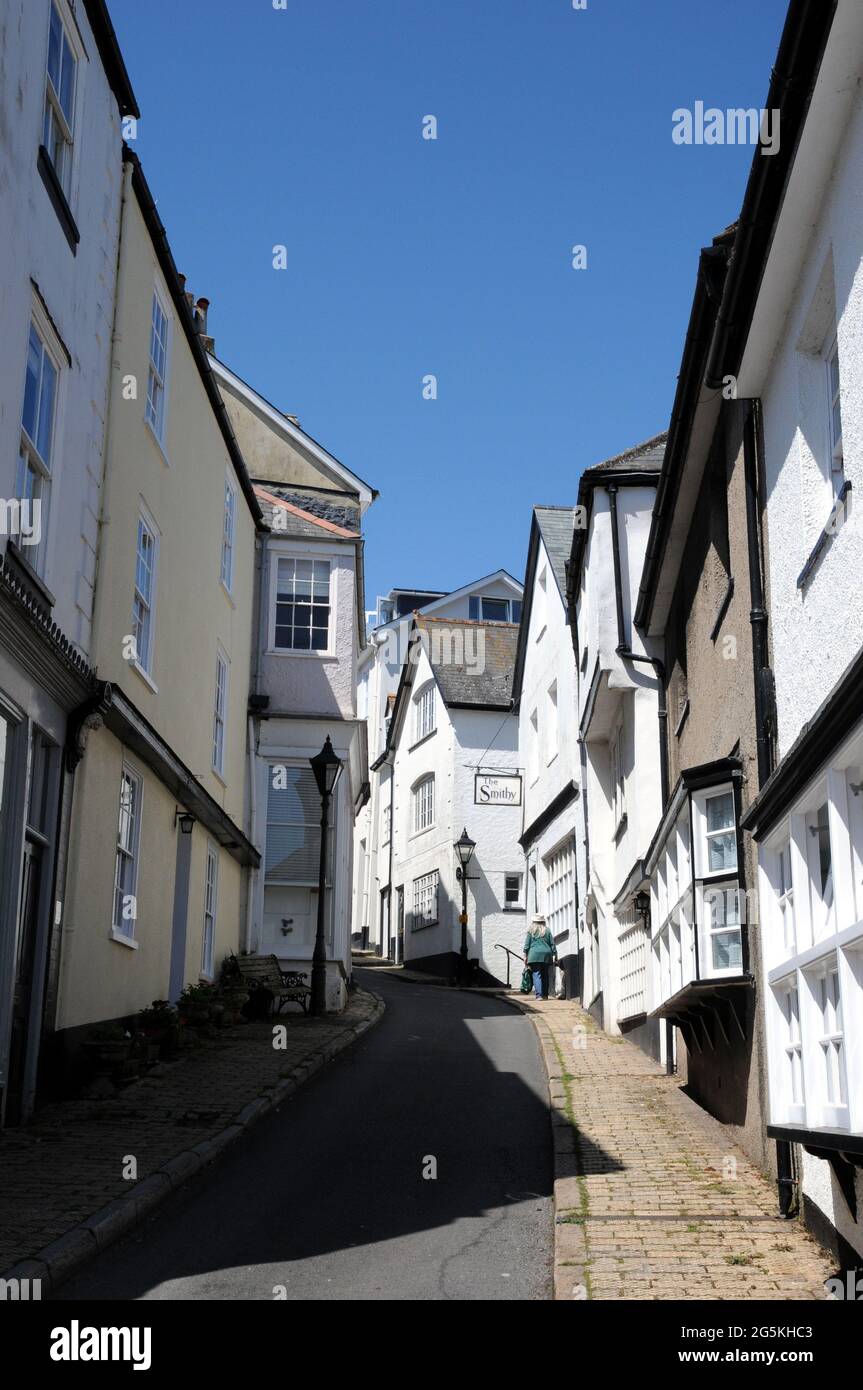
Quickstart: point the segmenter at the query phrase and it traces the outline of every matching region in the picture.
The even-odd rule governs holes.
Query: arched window
[[[413,790],[413,825],[415,833],[428,829],[434,824],[435,812],[435,781],[433,773],[421,779],[415,786]]]

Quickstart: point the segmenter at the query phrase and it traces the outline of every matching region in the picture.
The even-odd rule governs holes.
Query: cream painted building
[[[128,151],[125,158],[119,280],[112,351],[108,436],[93,627],[93,659],[98,677],[90,732],[82,731],[73,818],[57,1027],[65,1041],[99,1020],[128,1018],[156,998],[176,999],[185,984],[216,977],[224,955],[243,946],[249,870],[259,858],[247,834],[246,718],[251,660],[256,539],[263,518],[218,394],[206,354],[206,301],[194,308],[176,269],[138,159]]]
[[[209,358],[271,532],[260,555],[249,720],[252,817],[250,835],[263,860],[252,875],[248,946],[259,954],[275,954],[283,967],[310,975],[318,912],[321,801],[310,764],[328,736],[343,766],[331,807],[325,919],[327,1010],[344,1008],[351,967],[351,903],[354,825],[370,791],[365,722],[357,717],[357,660],[364,639],[363,516],[377,494],[302,429],[295,418],[280,412],[213,356]]]

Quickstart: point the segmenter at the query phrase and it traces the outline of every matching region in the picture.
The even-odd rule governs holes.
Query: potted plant
[[[138,1032],[145,1040],[147,1047],[149,1060],[158,1060],[159,1056],[173,1051],[176,1046],[179,1021],[177,1011],[167,1000],[154,1000],[149,1007],[140,1011],[138,1017]]]
[[[191,1023],[197,1026],[202,1026],[209,1022],[215,991],[214,986],[206,983],[199,983],[194,985],[189,985],[183,990],[178,1003],[178,1008],[181,1014]]]
[[[231,953],[223,960],[220,972],[219,995],[225,1006],[225,1011],[232,1023],[241,1018],[241,1011],[249,996],[248,987],[239,969],[236,956]]]
[[[105,1066],[118,1066],[128,1059],[131,1049],[132,1039],[130,1033],[120,1024],[104,1024],[93,1028],[83,1044],[94,1060]]]

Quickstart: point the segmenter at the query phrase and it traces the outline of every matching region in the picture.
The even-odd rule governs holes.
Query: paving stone
[[[285,1048],[274,1048],[273,1021],[256,1022],[221,1031],[171,1063],[158,1065],[147,1077],[104,1099],[84,1098],[45,1106],[29,1126],[0,1133],[0,1272],[11,1268],[77,1228],[74,1244],[54,1251],[52,1258],[59,1276],[65,1260],[96,1244],[100,1213],[132,1193],[145,1209],[199,1168],[201,1158],[188,1155],[204,1144],[208,1161],[220,1151],[219,1137],[230,1127],[230,1137],[241,1134],[261,1103],[264,1108],[286,1101],[297,1085],[285,1074],[314,1057],[320,1067],[324,1055],[355,1039],[357,1027],[375,1021],[380,1007],[375,996],[356,990],[343,1013],[320,1019],[285,1013],[277,1021],[285,1026]],[[124,1160],[131,1155],[137,1162],[137,1185],[124,1178]]]
[[[798,1222],[779,1219],[774,1185],[725,1134],[716,1121],[682,1094],[679,1083],[631,1042],[604,1034],[575,1002],[519,1000],[520,1007],[534,1019],[547,1067],[554,1115],[555,1177],[555,1297],[570,1299],[585,1281],[592,1299],[624,1301],[651,1300],[825,1299],[824,1281],[834,1273],[831,1259]],[[560,1125],[561,1114],[568,1110],[575,1121]],[[562,1215],[580,1216],[579,1223],[560,1221]]]

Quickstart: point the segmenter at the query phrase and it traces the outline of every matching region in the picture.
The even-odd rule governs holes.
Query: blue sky
[[[670,138],[675,107],[762,105],[787,6],[779,0],[588,0],[587,10],[573,11],[571,0],[288,0],[284,12],[261,0],[108,0],[142,113],[137,144],[180,270],[194,294],[211,299],[210,326],[219,356],[382,494],[367,515],[366,577],[369,602],[393,585],[451,589],[502,566],[522,578],[532,504],[573,504],[581,470],[667,427],[701,246],[737,216],[753,152],[742,146],[677,146]],[[571,247],[587,246],[587,270],[572,269]],[[272,269],[275,244],[287,246],[287,270]],[[426,115],[438,119],[437,141],[421,138]],[[423,400],[422,381],[437,376],[437,400]]]

